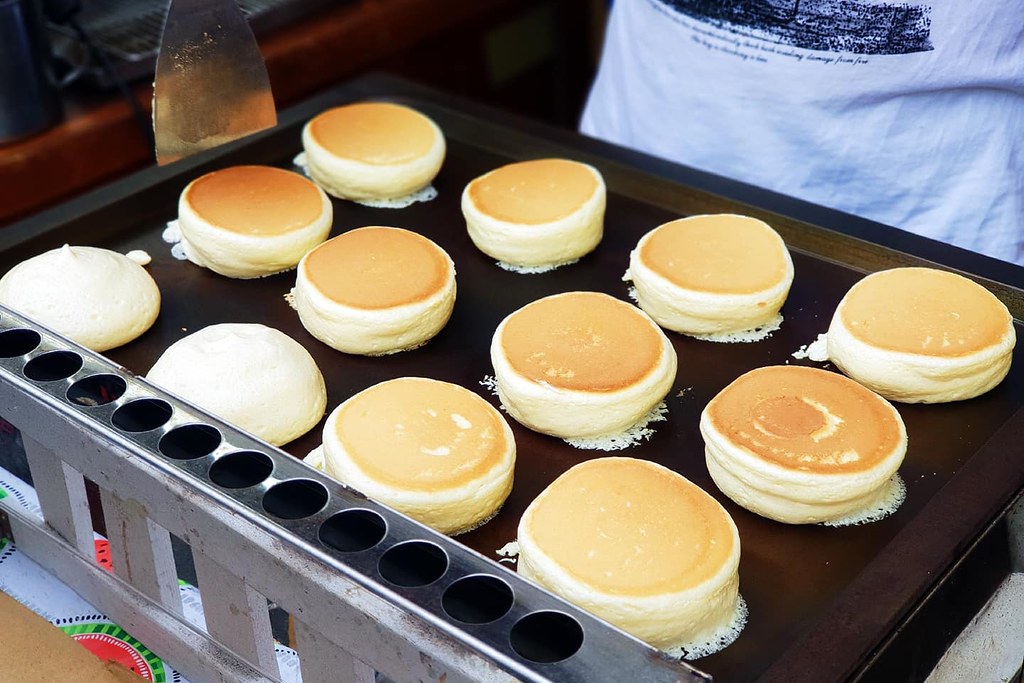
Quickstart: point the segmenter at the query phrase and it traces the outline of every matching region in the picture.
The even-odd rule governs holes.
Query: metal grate
[[[106,55],[118,77],[127,82],[153,74],[169,0],[86,0],[76,19],[96,47]],[[239,0],[238,5],[257,35],[267,32],[318,9],[338,3],[329,0]],[[98,65],[93,64],[84,72],[89,80],[103,87],[110,87],[114,85]],[[59,40],[80,43],[78,36],[65,26],[50,26]]]
[[[168,7],[168,0],[94,0],[85,4],[79,18],[81,25],[101,49],[121,59],[135,61],[154,57],[158,51],[161,34]],[[296,5],[302,4],[302,0],[244,0],[238,3],[243,13],[252,23],[265,15]]]

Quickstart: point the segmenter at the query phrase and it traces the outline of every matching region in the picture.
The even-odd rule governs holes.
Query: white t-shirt
[[[616,0],[610,17],[602,61],[580,127],[584,133],[725,176],[818,203],[1013,262],[1024,263],[1024,3],[1020,0],[927,0],[904,2],[849,0]]]

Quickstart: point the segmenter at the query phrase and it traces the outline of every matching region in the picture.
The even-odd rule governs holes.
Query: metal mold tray
[[[153,168],[0,232],[0,272],[32,255],[66,242],[147,251],[155,258],[148,267],[164,293],[163,309],[155,326],[140,339],[106,355],[132,372],[144,374],[167,346],[187,333],[217,322],[260,322],[280,329],[309,348],[327,378],[329,410],[354,393],[383,379],[418,374],[455,382],[493,399],[479,384],[491,371],[487,347],[496,324],[509,312],[539,297],[567,290],[598,290],[626,299],[627,287],[620,279],[638,237],[665,220],[696,213],[731,211],[762,217],[778,229],[792,250],[797,276],[784,309],[785,323],[769,339],[753,344],[713,344],[671,334],[680,362],[676,384],[668,396],[669,415],[649,441],[621,454],[650,459],[676,469],[720,500],[734,517],[741,535],[740,589],[751,610],[748,625],[734,645],[694,665],[723,681],[826,681],[869,675],[868,669],[939,586],[948,580],[961,555],[998,521],[1024,486],[1024,465],[1017,454],[1024,432],[1024,370],[1018,349],[1008,379],[986,396],[952,405],[897,405],[907,425],[911,445],[901,473],[908,486],[907,502],[888,520],[857,527],[786,526],[747,513],[719,493],[706,472],[697,421],[705,402],[740,373],[765,364],[797,363],[790,355],[825,330],[838,300],[865,272],[901,265],[937,265],[969,274],[1004,299],[1018,322],[1024,317],[1024,269],[795,200],[467,104],[404,82],[377,76],[346,84],[284,113],[279,127],[166,168]],[[161,235],[167,221],[175,219],[178,194],[188,181],[209,170],[240,163],[263,163],[289,168],[301,148],[300,131],[306,119],[331,106],[370,97],[405,102],[430,115],[446,133],[449,155],[435,183],[438,199],[399,210],[375,209],[335,200],[334,234],[363,225],[394,225],[422,232],[445,248],[454,258],[460,287],[454,315],[439,336],[419,350],[381,358],[350,357],[327,348],[305,332],[283,298],[293,284],[293,273],[250,281],[230,280],[173,258]],[[505,162],[543,156],[564,156],[591,163],[603,172],[609,191],[605,238],[597,250],[574,265],[541,275],[517,275],[500,269],[469,242],[458,203],[467,181]],[[512,423],[519,450],[515,488],[500,514],[486,526],[454,540],[486,557],[512,539],[522,510],[552,479],[574,463],[603,454],[578,450]],[[319,427],[284,449],[301,458],[319,443]]]

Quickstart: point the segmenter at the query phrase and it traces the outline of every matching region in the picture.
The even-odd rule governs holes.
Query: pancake
[[[786,365],[758,368],[739,377],[707,404],[700,421],[709,473],[720,489],[738,504],[755,513],[782,522],[794,524],[835,521],[868,512],[883,504],[890,492],[890,482],[904,458],[907,446],[906,430],[898,412],[881,397],[840,374],[813,368]]]
[[[65,245],[18,263],[0,279],[0,302],[97,353],[120,346],[140,336],[153,325],[160,311],[161,295],[157,284],[145,269],[127,256],[101,248]]]
[[[424,115],[406,106],[381,102],[363,102],[332,108],[311,119],[303,129],[302,141],[311,178],[332,196],[354,200],[376,200],[403,197],[427,186],[439,172],[446,150],[443,134],[434,122]]]
[[[593,250],[602,239],[606,192],[601,174],[591,166],[566,159],[541,159],[505,165],[475,179],[466,186],[462,196],[462,208],[470,238],[481,251],[503,263],[521,267],[557,266],[577,259]]]
[[[185,256],[192,262],[228,277],[244,279],[266,276],[294,268],[304,254],[327,237],[332,226],[333,207],[325,193],[307,179],[293,172],[266,166],[234,166],[211,172],[194,180],[186,186],[179,199],[179,227]]]
[[[606,437],[624,432],[644,418],[665,397],[675,378],[677,363],[675,351],[662,331],[638,308],[610,296],[594,292],[571,292],[542,298],[510,314],[499,325],[492,339],[491,352],[498,396],[511,416],[531,429],[565,439]]]
[[[905,402],[935,403],[968,399],[985,393],[1000,383],[1009,371],[1016,339],[1012,317],[1004,304],[985,288],[960,275],[928,268],[900,268],[873,273],[853,286],[838,305],[827,334],[827,349],[830,360],[846,374],[888,399]]]
[[[293,295],[293,303],[305,328],[316,338],[335,349],[352,354],[381,355],[416,348],[435,336],[446,324],[454,307],[456,288],[454,264],[443,249],[425,237],[401,228],[370,226],[356,229],[335,237],[310,251],[300,263]]]
[[[664,328],[689,335],[717,335],[737,333],[768,325],[778,318],[780,309],[788,294],[794,275],[792,260],[783,240],[769,225],[755,218],[730,214],[692,216],[666,223],[645,234],[631,253],[626,279],[633,281],[639,306]]]
[[[425,378],[407,377],[379,383],[351,397],[332,412],[324,428],[323,452],[324,470],[339,481],[445,534],[458,534],[476,527],[491,518],[505,501],[512,487],[516,448],[511,428],[497,410],[478,395],[455,384]]]
[[[314,360],[302,345],[278,330],[258,324],[225,323],[206,327],[179,340],[167,348],[147,374],[146,379],[273,445],[283,445],[306,433],[320,421],[326,409],[326,390],[323,377]]]
[[[673,471],[647,461],[630,458],[604,457],[576,465],[554,480],[525,510],[518,528],[518,573],[658,648],[669,650],[704,648],[725,636],[738,609],[740,541],[736,527],[726,510],[704,491]]]

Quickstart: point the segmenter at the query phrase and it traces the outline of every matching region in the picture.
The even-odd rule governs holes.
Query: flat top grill
[[[956,560],[957,554],[997,517],[1024,485],[1024,471],[1011,445],[1024,436],[1024,367],[1019,346],[1009,376],[998,388],[975,400],[945,405],[897,405],[910,433],[910,451],[900,472],[908,486],[907,502],[887,520],[856,527],[788,526],[753,515],[722,496],[706,472],[697,419],[707,401],[739,374],[762,365],[796,363],[791,354],[824,331],[839,299],[865,272],[900,265],[930,265],[922,254],[978,277],[1009,305],[1018,322],[1024,313],[1021,269],[919,239],[871,223],[467,105],[455,106],[448,97],[390,79],[370,78],[343,86],[284,114],[278,128],[166,168],[148,170],[96,194],[71,203],[0,233],[0,270],[41,251],[69,241],[119,250],[145,249],[155,258],[148,268],[165,295],[157,325],[137,341],[109,353],[109,358],[142,375],[171,342],[206,325],[223,322],[261,322],[287,332],[310,350],[327,379],[329,410],[356,392],[385,379],[416,374],[451,381],[490,397],[478,384],[492,372],[487,352],[491,334],[504,315],[542,296],[570,290],[602,291],[626,299],[626,286],[621,280],[630,251],[644,232],[667,220],[689,214],[729,211],[761,217],[780,231],[792,251],[797,276],[784,309],[785,324],[767,340],[752,344],[713,344],[670,333],[680,361],[677,382],[668,395],[669,414],[649,442],[618,454],[655,460],[683,474],[721,501],[737,523],[741,538],[740,590],[750,609],[749,623],[735,644],[695,664],[722,681],[818,681],[844,678],[856,672]],[[202,173],[233,164],[262,163],[288,168],[301,148],[300,129],[307,119],[330,106],[371,97],[383,97],[415,106],[438,122],[448,139],[448,156],[437,180],[438,199],[395,211],[335,201],[334,234],[364,225],[394,225],[422,232],[446,249],[455,261],[460,289],[452,319],[437,337],[419,350],[378,358],[342,355],[311,338],[283,298],[294,282],[294,273],[247,281],[230,280],[173,258],[160,236],[185,184]],[[529,277],[503,271],[470,243],[459,208],[460,193],[469,180],[502,164],[542,156],[564,156],[593,164],[603,173],[609,190],[605,237],[598,249],[575,265]],[[546,485],[571,465],[604,453],[580,450],[512,423],[519,451],[514,491],[494,521],[453,541],[494,560],[496,550],[513,539],[521,512]],[[285,449],[301,458],[319,443],[319,427]],[[437,597],[428,591],[409,590],[402,599],[431,602]]]

